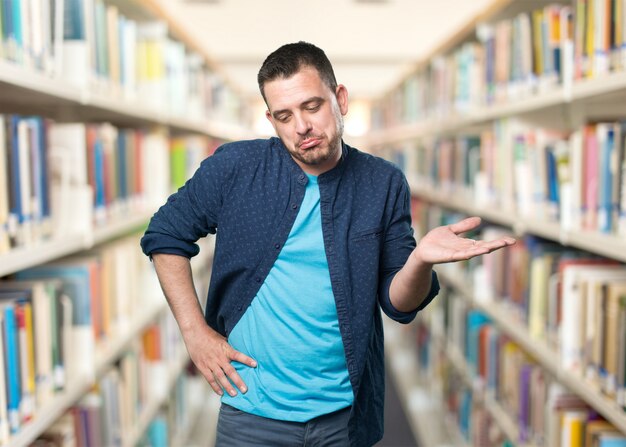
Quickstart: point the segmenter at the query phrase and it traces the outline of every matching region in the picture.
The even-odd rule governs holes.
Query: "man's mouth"
[[[307,138],[300,143],[299,147],[302,149],[308,149],[312,148],[316,146],[321,143],[321,138]]]

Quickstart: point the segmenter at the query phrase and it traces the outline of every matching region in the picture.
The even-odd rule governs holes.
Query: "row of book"
[[[378,129],[401,124],[448,117],[452,114],[463,114],[480,107],[513,101],[522,97],[543,92],[559,84],[566,86],[577,80],[600,77],[610,72],[618,72],[626,69],[626,2],[622,0],[575,0],[570,4],[547,3],[543,8],[532,9],[534,5],[530,4],[529,9],[513,17],[477,26],[472,40],[462,44],[448,54],[436,56],[426,67],[413,74],[376,106],[373,115],[373,128]]]
[[[170,137],[164,129],[149,130],[118,128],[110,124],[56,123],[41,117],[28,117],[16,115],[0,115],[0,254],[14,247],[28,246],[45,238],[67,234],[78,234],[97,225],[102,225],[131,214],[144,212],[164,202],[168,195],[190,177],[203,159],[213,151],[217,142],[207,137],[200,136]]]
[[[11,278],[0,281],[0,297],[2,325],[0,349],[3,362],[0,368],[0,427],[5,439],[6,429],[15,434],[23,424],[36,417],[37,411],[77,381],[90,380],[94,377],[97,363],[96,352],[126,330],[137,317],[158,304],[159,295],[150,284],[154,279],[148,262],[138,250],[138,236],[132,236],[82,254],[18,272]]]
[[[476,300],[487,303],[500,303],[512,319],[528,329],[528,337],[551,348],[562,368],[579,376],[587,385],[615,400],[620,407],[626,408],[626,308],[626,267],[618,262],[580,251],[566,248],[556,243],[532,236],[527,236],[518,240],[515,245],[468,262],[455,265],[452,275],[463,280],[463,286],[473,290]],[[460,220],[461,216],[443,211],[436,207],[429,207],[430,217],[425,221],[422,207],[416,202],[414,215],[420,224],[428,227]],[[510,230],[486,225],[481,231],[469,237],[492,240],[505,235],[511,236]]]
[[[99,377],[94,387],[38,438],[36,446],[75,447],[119,446],[129,445],[129,436],[136,431],[143,412],[155,401],[168,403],[167,410],[158,415],[142,437],[153,441],[146,445],[168,445],[166,436],[164,444],[160,437],[165,433],[161,424],[164,416],[176,426],[180,423],[182,427],[201,396],[204,379],[189,365],[181,371],[174,371],[171,367],[179,356],[181,346],[180,337],[172,343],[173,338],[166,333],[172,330],[168,315],[164,315],[160,320],[148,326],[123,354],[112,368]],[[174,382],[174,387],[169,390],[167,382]],[[178,374],[173,381],[171,374]]]
[[[495,326],[485,314],[472,309],[468,302],[445,287],[435,306],[422,314],[414,325],[418,359],[428,371],[431,380],[439,385],[443,399],[468,443],[480,447],[499,446],[529,445],[557,447],[626,446],[626,436],[605,420],[577,396],[567,391],[547,372]],[[503,419],[509,421],[506,427],[501,424]],[[433,344],[433,339],[441,341]]]
[[[587,124],[569,135],[530,126],[513,119],[495,121],[492,128],[479,134],[426,139],[398,150],[395,161],[400,164],[409,179],[418,189],[435,190],[442,194],[463,198],[479,207],[500,209],[505,213],[516,213],[520,219],[535,219],[559,223],[564,230],[586,230],[626,236],[626,126],[624,122],[600,122]]]
[[[140,3],[125,6],[130,10],[128,15],[120,9],[121,3],[110,3],[100,0],[6,0],[0,8],[0,57],[73,84],[78,87],[101,93],[106,96],[149,105],[157,110],[191,119],[218,118],[223,121],[236,122],[241,119],[242,103],[233,90],[213,70],[209,69],[204,58],[181,42],[172,38],[166,22],[157,20],[141,21],[128,18],[133,8],[142,7]]]

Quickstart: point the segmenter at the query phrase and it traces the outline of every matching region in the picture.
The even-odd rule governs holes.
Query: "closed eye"
[[[308,100],[302,104],[302,109],[308,112],[317,112],[321,107],[324,102],[323,98],[315,97]]]
[[[307,111],[311,112],[315,112],[319,110],[321,106],[321,104],[317,104],[312,106],[308,106],[304,109]]]

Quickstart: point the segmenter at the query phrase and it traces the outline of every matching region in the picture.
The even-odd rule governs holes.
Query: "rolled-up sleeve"
[[[227,171],[223,157],[216,154],[204,160],[194,174],[176,193],[172,194],[153,216],[146,231],[141,240],[141,246],[144,253],[149,256],[159,253],[180,255],[190,258],[198,254],[199,248],[196,241],[210,233],[215,235],[218,225],[218,218],[222,204],[222,185]]]
[[[402,269],[416,245],[411,224],[410,191],[405,178],[402,174],[398,183],[397,192],[393,205],[389,224],[386,230],[380,265],[380,278],[378,294],[380,306],[387,316],[401,323],[409,323],[415,318],[416,314],[430,303],[439,292],[439,284],[436,272],[432,272],[430,289],[426,297],[416,309],[410,312],[400,312],[392,305],[389,292],[392,281],[398,271]]]

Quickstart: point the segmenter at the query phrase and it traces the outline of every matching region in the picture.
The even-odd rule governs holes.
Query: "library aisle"
[[[306,40],[323,47],[351,96],[344,125],[344,142],[400,166],[409,184],[412,222],[417,240],[434,228],[472,216],[482,217],[480,227],[464,236],[480,241],[514,236],[516,245],[471,260],[435,266],[441,286],[440,294],[406,326],[383,317],[386,373],[385,435],[377,447],[626,447],[626,0],[437,0],[322,0],[316,2],[220,0],[3,0],[0,4],[0,446],[70,447],[213,447],[220,402],[191,361],[150,260],[141,253],[139,241],[154,213],[223,143],[274,136],[256,81],[257,72],[266,55],[283,43]],[[192,259],[192,274],[201,306],[205,306],[211,279],[215,237],[200,240],[200,254]]]

